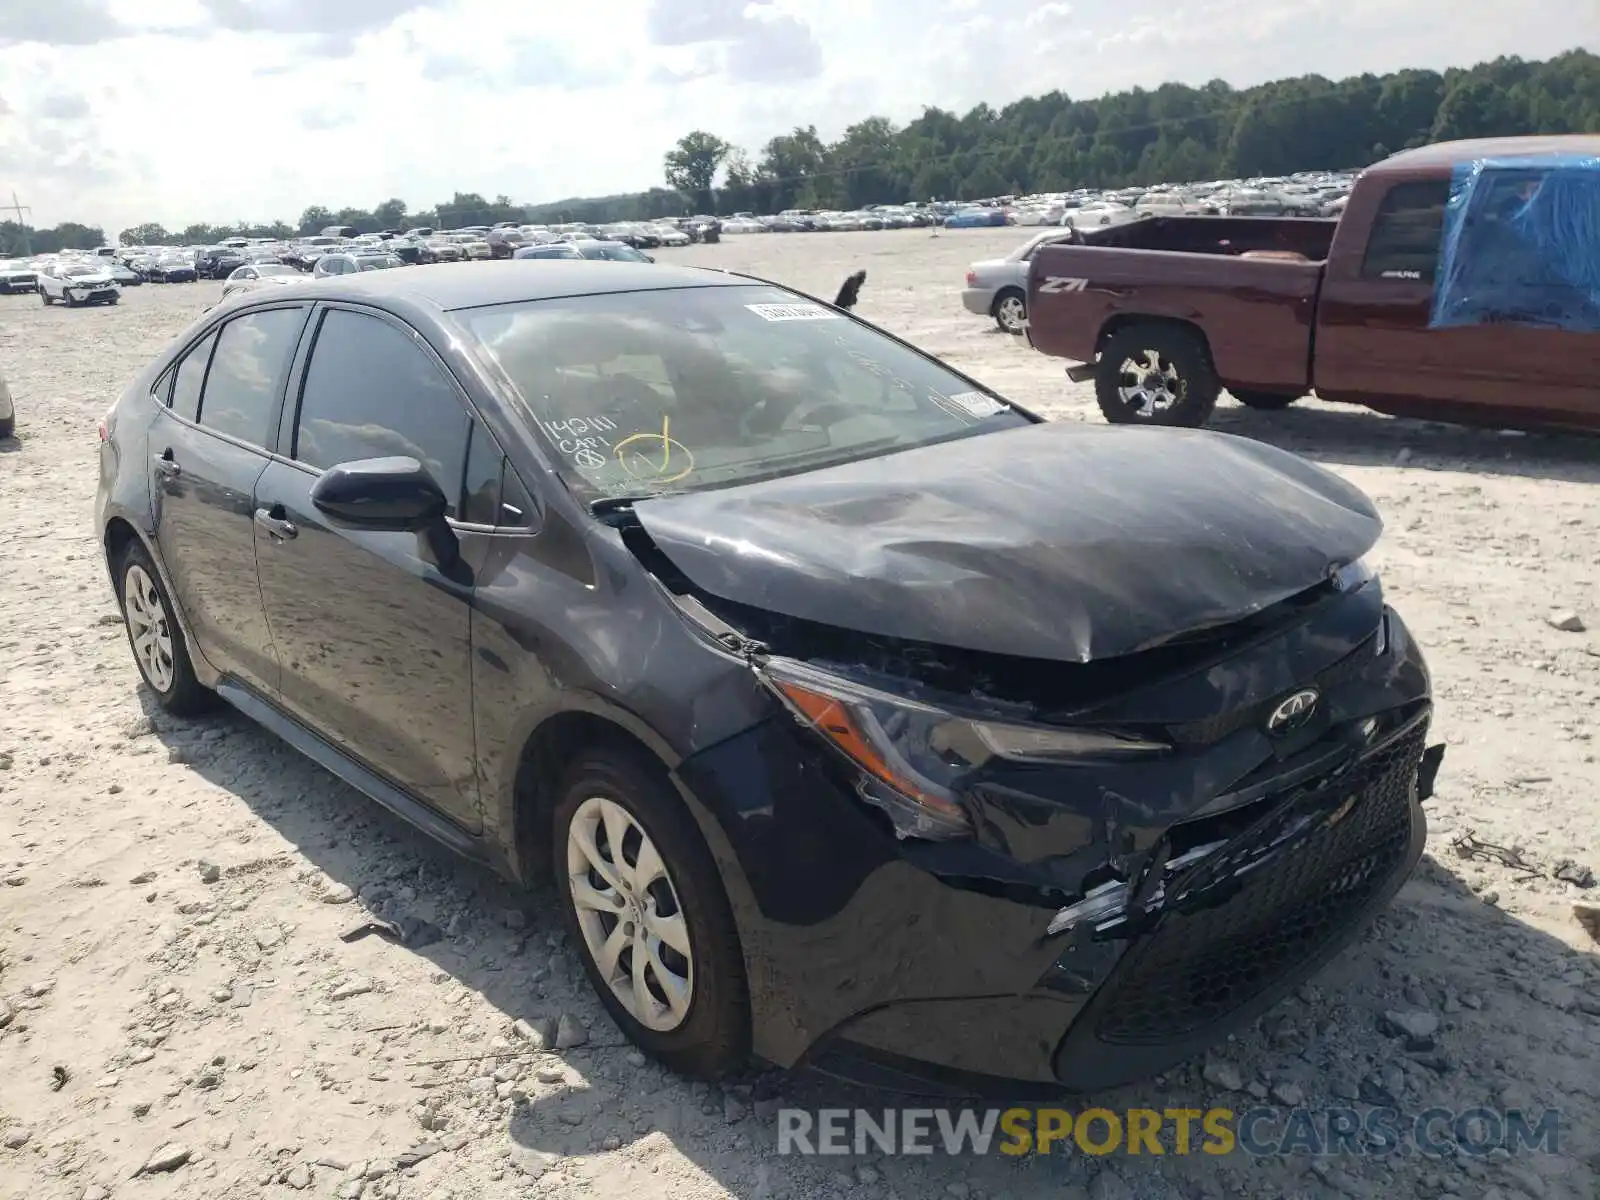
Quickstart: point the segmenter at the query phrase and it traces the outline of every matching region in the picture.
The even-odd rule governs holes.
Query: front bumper
[[[1095,802],[1042,821],[1018,808],[1034,858],[998,862],[977,844],[894,842],[797,729],[778,719],[689,759],[678,780],[713,819],[713,837],[745,947],[756,1053],[782,1067],[803,1065],[856,1082],[948,1096],[1086,1094],[1142,1079],[1187,1060],[1272,1004],[1359,936],[1367,921],[1390,901],[1421,855],[1426,831],[1420,801],[1430,790],[1440,751],[1425,746],[1431,710],[1427,669],[1398,616],[1387,613],[1388,649],[1364,672],[1326,690],[1331,707],[1351,697],[1324,739],[1250,775],[1249,799],[1219,815],[1182,818],[1162,829],[1153,850],[1131,857],[1129,900],[1122,910],[1051,933],[1052,921],[1082,896],[1024,881],[1048,870],[1085,877],[1083,852]],[[1195,809],[1214,798],[1202,771],[1196,773]],[[1178,853],[1199,841],[1211,849],[1169,867]]]

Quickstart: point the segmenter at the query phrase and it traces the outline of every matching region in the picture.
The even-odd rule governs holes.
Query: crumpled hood
[[[725,489],[640,501],[634,513],[656,545],[699,589],[724,600],[856,631],[1007,655],[1081,663],[1133,653],[1177,635],[1241,619],[1325,580],[1332,569],[1361,557],[1379,538],[1382,519],[1360,490],[1300,457],[1263,443],[1206,431],[1050,423],[959,440],[827,469]]]

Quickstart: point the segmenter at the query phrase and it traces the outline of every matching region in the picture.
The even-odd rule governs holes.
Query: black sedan
[[[550,876],[589,979],[625,1034],[673,1069],[713,1077],[754,1056],[879,1081],[1091,1091],[1167,1069],[1259,1012],[1354,938],[1418,861],[1438,748],[1427,748],[1431,686],[1421,653],[1363,561],[1381,521],[1359,490],[1287,451],[1218,433],[1044,423],[966,376],[836,307],[748,277],[645,263],[482,264],[359,273],[243,297],[196,322],[138,376],[103,420],[96,530],[144,684],[169,712],[192,713],[221,698],[444,843],[522,882]]]

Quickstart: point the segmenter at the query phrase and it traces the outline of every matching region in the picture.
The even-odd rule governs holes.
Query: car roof
[[[1479,159],[1560,155],[1600,156],[1600,135],[1535,135],[1531,136],[1461,140],[1441,142],[1396,153],[1368,168],[1367,174],[1386,174],[1392,171],[1450,167]]]
[[[647,263],[584,260],[563,262],[558,266],[526,259],[479,263],[439,264],[319,280],[311,286],[320,294],[344,294],[357,301],[393,297],[422,303],[443,311],[562,297],[698,287],[759,285],[759,281],[714,270]]]

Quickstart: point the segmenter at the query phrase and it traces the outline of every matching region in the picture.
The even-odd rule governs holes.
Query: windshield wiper
[[[665,490],[656,492],[604,497],[594,501],[589,506],[592,515],[601,516],[632,509],[636,503],[662,497],[685,494],[680,490]]]

